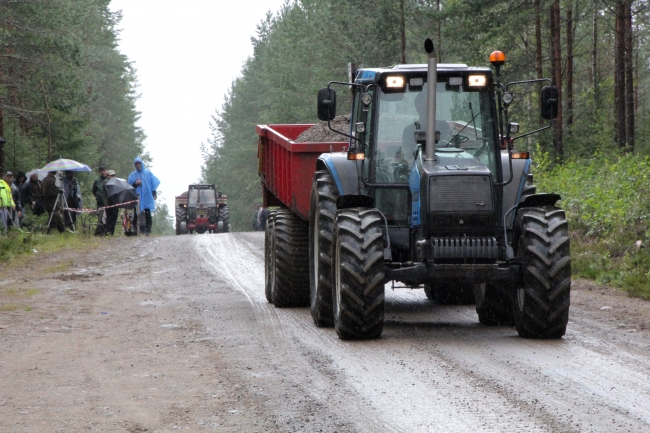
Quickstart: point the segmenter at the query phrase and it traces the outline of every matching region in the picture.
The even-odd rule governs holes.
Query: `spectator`
[[[33,214],[38,216],[44,213],[45,211],[43,200],[41,181],[38,178],[38,172],[33,172],[28,181],[21,186],[21,203],[23,210],[30,209]]]
[[[256,210],[254,217],[252,228],[257,231],[264,231],[266,227],[266,222],[269,211],[257,202],[255,206]]]
[[[65,176],[63,179],[63,188],[68,209],[80,209],[83,207],[81,193],[73,171],[65,171]],[[77,216],[77,212],[65,211],[65,227],[74,230]]]
[[[18,187],[14,184],[13,180],[13,176],[12,172],[8,171],[4,176],[4,180],[7,185],[10,186],[12,198],[14,203],[14,209],[10,212],[8,224],[17,227],[21,227],[22,217],[23,216],[21,203],[20,200],[20,193]]]
[[[11,222],[11,214],[15,209],[15,204],[12,195],[11,187],[6,183],[4,179],[0,179],[0,228],[5,234]],[[12,174],[9,171],[8,174]]]
[[[114,235],[115,228],[118,216],[119,208],[115,207],[110,207],[106,209],[106,235]],[[104,193],[107,198],[106,206],[110,206],[115,204],[108,196],[106,189],[106,184],[111,178],[115,177],[115,170],[108,170],[106,173],[107,177],[103,183],[102,188],[104,189]]]
[[[259,231],[259,213],[261,208],[261,204],[257,203],[255,205],[255,211],[253,216],[253,220],[251,228],[256,231]]]
[[[65,228],[61,212],[61,207],[59,203],[57,206],[57,201],[60,191],[62,194],[62,182],[57,186],[56,171],[50,171],[43,181],[42,184],[42,190],[44,206],[49,215],[50,219],[47,229],[47,233],[50,233],[51,227],[56,227],[61,234],[65,229]]]
[[[157,177],[150,171],[145,169],[142,159],[137,156],[134,161],[135,170],[128,176],[128,183],[134,187],[139,196],[140,204],[140,212],[144,212],[145,226],[144,234],[150,237],[152,226],[152,222],[151,211],[155,210],[155,201],[157,198],[157,189],[160,183]]]
[[[100,166],[99,169],[100,176],[93,182],[92,192],[95,197],[98,211],[98,222],[95,234],[97,236],[105,235],[105,226],[107,217],[105,210],[99,210],[107,205],[107,198],[104,186],[104,184],[107,179],[107,171],[104,166]]]

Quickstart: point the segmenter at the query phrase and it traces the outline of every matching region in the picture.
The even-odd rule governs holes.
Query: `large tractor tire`
[[[469,305],[475,303],[473,286],[471,285],[459,283],[447,283],[441,284],[440,283],[433,285],[425,284],[424,289],[427,299],[434,300],[441,305]]]
[[[476,302],[476,310],[481,324],[491,326],[510,326],[514,325],[514,320],[512,304],[512,298],[509,287],[500,286],[490,282],[474,285],[474,295]]]
[[[226,233],[230,231],[229,219],[229,209],[227,205],[221,205],[218,209],[218,221],[222,223],[222,224],[218,231],[224,233]]]
[[[334,245],[332,258],[334,291],[333,297],[334,323],[337,334],[342,340],[378,338],[383,331],[384,309],[384,278],[385,280],[382,228],[383,216],[375,209],[356,208],[339,211],[336,216],[333,234]]]
[[[272,303],[277,307],[299,307],[309,305],[308,250],[308,224],[286,209],[276,213],[273,222],[273,228],[271,240],[273,271],[273,283],[271,287],[271,293]]]
[[[553,206],[525,208],[518,211],[515,229],[515,238],[517,242],[516,256],[522,263],[522,281],[516,285],[513,296],[513,308],[516,329],[522,338],[560,339],[565,333],[569,315],[571,278],[570,237],[564,211]]]
[[[332,298],[332,233],[336,209],[336,200],[339,195],[338,191],[330,174],[326,171],[317,171],[314,176],[312,187],[310,207],[309,236],[309,268],[310,290],[310,309],[315,325],[321,327],[329,327],[334,325]]]
[[[275,280],[274,269],[275,271],[275,258],[273,246],[273,238],[274,234],[273,227],[273,223],[275,212],[271,212],[268,216],[267,223],[265,230],[265,242],[264,246],[265,262],[265,297],[269,303],[273,303],[272,293]]]

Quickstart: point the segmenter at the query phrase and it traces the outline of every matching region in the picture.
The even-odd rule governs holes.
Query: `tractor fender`
[[[317,161],[316,170],[327,170],[330,174],[339,192],[339,195],[359,195],[360,191],[358,178],[357,161],[348,160],[346,152],[338,153],[325,153],[320,155]]]
[[[517,209],[525,208],[530,207],[553,206],[561,199],[560,195],[556,193],[539,193],[526,196],[522,201],[518,203]]]
[[[526,181],[531,169],[531,159],[513,159],[512,162],[513,177],[511,182],[504,186],[503,192],[502,211],[502,215],[504,215],[521,201],[522,195]],[[507,181],[510,177],[510,169],[508,160],[509,156],[507,152],[501,153],[501,161],[503,177],[503,181]]]

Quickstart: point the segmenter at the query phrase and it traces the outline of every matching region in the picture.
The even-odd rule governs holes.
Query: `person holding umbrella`
[[[144,234],[147,236],[151,235],[152,223],[151,211],[155,209],[155,201],[157,198],[157,189],[160,183],[157,177],[150,171],[145,169],[142,159],[137,156],[134,161],[135,170],[128,176],[128,183],[135,188],[140,200],[140,212],[144,212],[145,218],[145,229]]]

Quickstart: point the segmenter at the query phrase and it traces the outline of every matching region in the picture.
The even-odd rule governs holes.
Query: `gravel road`
[[[338,339],[333,329],[315,328],[307,308],[278,309],[267,303],[264,296],[263,233],[233,233],[225,234],[106,240],[101,249],[36,256],[5,271],[0,289],[0,432],[146,431],[305,432],[650,432],[650,302],[629,298],[612,289],[574,280],[569,327],[565,338],[555,341],[523,340],[509,327],[480,326],[473,306],[440,306],[426,299],[423,291],[386,287],[386,320],[382,339],[349,343]]]

